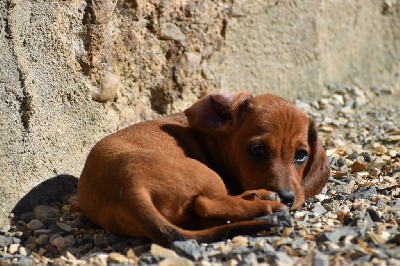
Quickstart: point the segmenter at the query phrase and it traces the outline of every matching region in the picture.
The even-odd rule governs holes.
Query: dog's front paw
[[[276,201],[280,202],[281,201],[278,194],[274,192],[269,191],[262,189],[258,189],[260,190],[250,190],[246,191],[240,195],[241,198],[247,200],[251,201],[260,200],[265,200]]]

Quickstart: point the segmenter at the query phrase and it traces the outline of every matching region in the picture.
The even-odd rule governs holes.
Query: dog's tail
[[[187,239],[194,239],[200,242],[213,242],[231,238],[238,235],[247,234],[255,234],[264,230],[270,229],[278,225],[271,223],[267,220],[253,220],[251,221],[245,221],[232,223],[214,227],[207,229],[194,231],[179,229],[185,237]]]
[[[217,226],[201,230],[186,230],[174,225],[165,218],[157,209],[151,201],[151,199],[148,199],[146,204],[148,207],[140,216],[135,218],[141,220],[141,224],[145,224],[147,229],[147,237],[154,242],[166,246],[170,246],[175,241],[182,241],[190,239],[194,239],[199,242],[213,242],[222,240],[243,234],[254,234],[278,226],[278,222],[279,218],[266,216],[249,221],[234,222],[234,223]],[[289,215],[288,213],[283,215]]]

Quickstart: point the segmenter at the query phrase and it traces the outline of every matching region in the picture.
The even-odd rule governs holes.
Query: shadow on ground
[[[36,206],[43,205],[49,205],[52,203],[65,201],[67,197],[68,197],[75,193],[77,188],[78,178],[74,176],[66,174],[62,174],[51,178],[46,180],[35,187],[22,198],[15,206],[12,211],[14,215],[19,216],[25,213],[31,212]]]

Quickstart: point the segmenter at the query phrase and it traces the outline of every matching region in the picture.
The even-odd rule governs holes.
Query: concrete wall
[[[0,139],[0,224],[8,223],[6,217],[20,199],[35,186],[47,179],[62,174],[79,175],[88,151],[104,135],[135,122],[184,109],[197,99],[212,90],[233,90],[246,88],[256,93],[271,91],[292,99],[297,97],[312,98],[323,94],[327,83],[357,83],[363,89],[373,86],[386,86],[400,92],[400,1],[343,1],[272,1],[258,0],[254,1],[132,0],[69,0],[8,0],[0,2]]]
[[[400,1],[342,1],[338,0],[268,1],[251,1],[242,0],[233,2],[231,16],[228,21],[226,40],[227,49],[225,63],[218,69],[222,73],[222,89],[227,90],[243,88],[249,88],[256,93],[271,91],[292,99],[301,96],[307,98],[314,97],[321,94],[326,85],[338,82],[347,83],[355,83],[365,89],[374,86],[386,86],[400,91]]]

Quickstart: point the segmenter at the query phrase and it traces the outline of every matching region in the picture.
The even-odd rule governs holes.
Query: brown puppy
[[[90,152],[78,183],[78,198],[83,214],[97,224],[110,231],[135,237],[144,237],[167,246],[174,241],[193,238],[199,241],[215,241],[227,236],[256,232],[269,228],[267,222],[253,219],[278,210],[286,205],[294,209],[298,208],[306,198],[318,194],[324,186],[329,176],[329,169],[323,147],[318,144],[314,124],[298,108],[278,97],[270,94],[253,97],[247,92],[228,94],[211,94],[200,100],[184,112],[162,119],[139,123],[105,137]],[[275,201],[275,192],[283,202]]]

